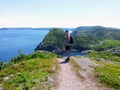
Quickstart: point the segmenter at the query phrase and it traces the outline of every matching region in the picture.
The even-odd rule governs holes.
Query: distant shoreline
[[[94,25],[96,26],[85,26],[71,27],[0,27],[0,30],[4,30],[13,29],[20,29],[18,30],[23,29],[37,30],[41,30],[42,29],[46,30],[50,30],[54,28],[59,28],[65,30],[73,30],[79,28],[83,29],[84,28],[88,28],[97,27],[101,27],[113,29],[117,29],[120,30],[120,28],[118,27],[110,27],[102,26],[98,26]]]

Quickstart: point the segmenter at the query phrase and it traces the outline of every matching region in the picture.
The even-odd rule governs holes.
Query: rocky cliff
[[[53,28],[45,37],[41,43],[34,49],[37,50],[43,50],[57,53],[61,53],[64,49],[64,33],[65,35],[64,31],[58,28]]]
[[[108,28],[100,26],[96,26],[92,27],[79,27],[73,30],[73,32],[71,34],[73,37],[74,44],[73,42],[71,49],[80,50],[78,51],[91,50],[91,49],[94,50],[99,51],[106,50],[114,48],[120,47],[119,42],[120,44],[120,29],[112,28]],[[52,52],[59,53],[63,52],[64,48],[64,34],[65,36],[64,30],[63,30],[59,28],[53,28],[45,37],[43,41],[37,46],[35,50],[43,50]]]

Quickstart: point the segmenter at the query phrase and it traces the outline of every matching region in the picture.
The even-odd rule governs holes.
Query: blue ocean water
[[[79,52],[81,51],[70,51],[70,56],[85,56],[87,54],[83,53]],[[66,52],[64,52],[60,55],[65,56],[66,56]]]
[[[19,53],[18,54],[19,49],[22,53],[27,54],[29,54],[33,52],[37,45],[42,41],[44,37],[49,31],[50,30],[36,30],[22,29],[24,30],[20,29],[22,30],[12,29],[14,30],[10,29],[11,30],[7,29],[9,30],[0,30],[0,61],[6,62],[7,61],[14,57],[16,57]]]
[[[19,55],[19,51],[20,51],[25,54],[29,54],[33,52],[34,52],[34,50],[39,43],[43,40],[45,36],[49,31],[50,30],[42,29],[39,30],[39,29],[34,30],[36,29],[31,29],[27,28],[29,29],[10,29],[0,30],[0,61],[5,62],[9,61],[10,59],[15,57]],[[83,55],[82,53],[78,52],[71,52],[71,56],[80,55],[80,56]],[[61,54],[64,56],[66,56],[66,53],[64,52]]]

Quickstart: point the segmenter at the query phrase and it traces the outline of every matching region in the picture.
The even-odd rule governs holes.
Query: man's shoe
[[[65,58],[67,59],[64,61],[69,62],[69,58]]]

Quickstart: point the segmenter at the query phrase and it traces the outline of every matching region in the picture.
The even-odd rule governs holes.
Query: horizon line
[[[85,27],[96,27],[96,26],[109,28],[119,28],[120,30],[120,27],[112,27],[108,26],[96,25],[87,25],[89,26],[85,25],[81,25],[83,26],[71,27],[55,27],[57,26],[53,27],[46,27],[48,26],[44,27],[30,27],[26,26],[28,27],[22,26],[17,26],[19,27],[14,26],[14,27],[13,26],[9,27],[5,26],[7,27],[0,27],[1,28],[33,28],[33,29],[36,28],[72,28]]]

